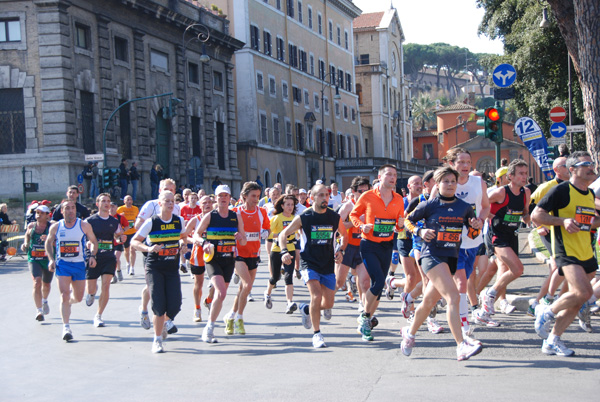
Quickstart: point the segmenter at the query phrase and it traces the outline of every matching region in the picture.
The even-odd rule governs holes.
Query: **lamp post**
[[[321,82],[321,116],[322,124],[321,128],[322,140],[322,144],[321,148],[322,154],[322,162],[323,174],[322,179],[324,185],[326,181],[325,168],[325,135],[324,112],[325,114],[324,105],[324,91],[326,86],[331,87],[332,84],[327,82],[326,79],[331,76],[331,73],[328,73],[322,77]],[[335,100],[340,100],[341,98],[339,91],[339,87],[335,84],[335,89],[336,91],[334,97]]]
[[[186,57],[186,48],[189,43],[196,40],[202,43],[202,54],[200,57],[200,62],[204,64],[209,63],[211,59],[206,53],[205,43],[210,39],[210,31],[208,27],[199,23],[195,23],[187,26],[182,35],[182,47],[183,69],[184,76],[183,79],[184,84],[183,89],[184,122],[185,153],[186,175],[187,177],[187,164],[189,160],[189,149],[188,142],[189,132],[187,95],[187,91],[189,76],[189,74]],[[193,28],[198,28],[199,32],[196,36],[186,41],[186,33]],[[202,158],[202,166],[204,163],[204,158]]]
[[[402,161],[403,160],[402,153],[402,142],[404,138],[400,131],[400,120],[401,114],[399,110],[396,110],[391,118],[396,121],[396,125],[399,138],[399,178],[400,186],[402,187],[403,174]],[[401,106],[410,98],[406,98],[401,101],[399,105],[398,104],[399,109],[403,107]],[[409,111],[409,119],[411,119],[410,115]]]

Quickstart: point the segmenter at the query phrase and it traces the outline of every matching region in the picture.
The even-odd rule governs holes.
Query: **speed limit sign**
[[[83,184],[79,184],[78,186],[78,190],[79,194],[82,194],[84,192],[84,188]]]

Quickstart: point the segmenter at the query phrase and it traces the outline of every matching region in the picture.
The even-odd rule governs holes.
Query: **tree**
[[[434,115],[434,111],[436,104],[429,96],[425,95],[421,95],[420,97],[412,99],[412,113],[413,119],[420,123],[420,130],[423,131],[426,129],[426,123],[432,122]]]

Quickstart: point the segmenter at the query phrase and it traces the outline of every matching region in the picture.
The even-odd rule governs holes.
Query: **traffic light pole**
[[[496,169],[499,169],[501,166],[501,143],[495,142],[495,146],[496,164]]]
[[[173,92],[156,95],[138,98],[133,99],[126,102],[117,107],[111,114],[106,123],[103,130],[103,135],[102,139],[103,147],[103,168],[104,170],[107,166],[106,141],[106,132],[109,124],[112,119],[117,112],[122,108],[130,103],[149,99],[167,96],[173,95]]]

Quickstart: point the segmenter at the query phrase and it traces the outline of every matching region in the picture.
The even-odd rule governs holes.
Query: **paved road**
[[[597,400],[593,393],[599,384],[600,354],[598,333],[586,334],[573,324],[562,338],[578,353],[574,358],[549,357],[540,352],[541,340],[533,332],[533,320],[520,311],[509,317],[496,315],[503,325],[498,328],[479,328],[475,334],[486,346],[481,354],[466,362],[456,362],[455,345],[449,333],[432,335],[424,328],[417,334],[417,346],[409,359],[400,353],[398,330],[407,323],[398,315],[398,302],[384,300],[378,314],[380,325],[374,332],[375,342],[365,344],[356,332],[356,305],[347,303],[340,294],[336,300],[333,319],[321,326],[329,348],[314,351],[311,345],[312,332],[304,329],[298,314],[284,315],[283,285],[276,289],[273,310],[265,310],[261,299],[249,304],[245,314],[247,336],[224,336],[222,321],[215,330],[220,342],[212,345],[201,342],[201,332],[205,323],[193,324],[192,283],[190,276],[182,276],[184,298],[182,311],[175,320],[180,331],[165,342],[166,354],[154,355],[150,352],[152,334],[139,326],[138,315],[139,295],[144,285],[143,277],[139,274],[113,286],[111,300],[104,315],[108,327],[95,329],[91,323],[96,310],[82,303],[73,307],[72,327],[76,341],[68,344],[62,341],[58,290],[55,282],[50,298],[51,313],[43,324],[36,322],[30,290],[30,278],[25,262],[17,258],[0,267],[0,309],[4,327],[0,351],[0,400],[117,400],[142,401],[187,400],[268,401],[325,400],[363,401],[400,400],[423,401],[492,399],[496,401],[533,400]],[[525,275],[510,288],[513,293],[524,297],[536,291],[547,269],[525,253]],[[267,283],[266,265],[260,264],[254,295],[262,295]],[[297,301],[307,301],[308,293],[298,280],[296,289]],[[224,308],[229,309],[233,301],[231,288]],[[593,317],[593,325],[600,328],[600,319]],[[445,314],[439,314],[440,323],[445,323]],[[139,263],[135,272],[143,272]]]

